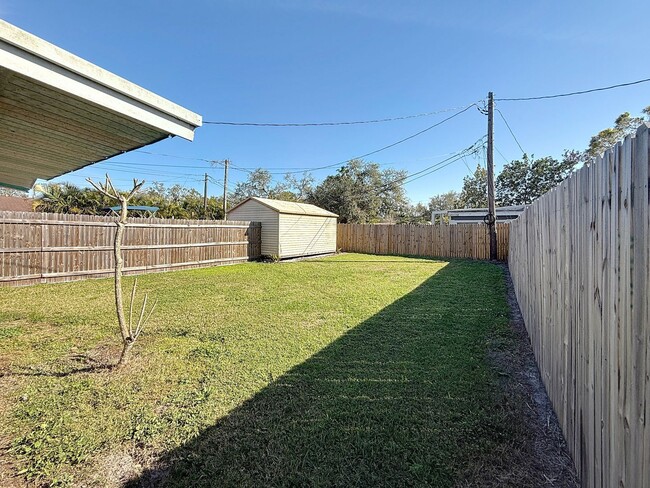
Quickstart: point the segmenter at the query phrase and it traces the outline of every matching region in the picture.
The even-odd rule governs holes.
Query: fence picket
[[[445,225],[418,225],[398,224],[394,225],[372,224],[338,224],[337,235],[337,248],[343,251],[385,255],[386,254],[452,258],[489,259],[489,241],[487,227],[483,224]],[[506,261],[508,256],[509,224],[499,223],[497,227],[498,245],[498,260]]]
[[[636,133],[609,150],[592,164],[579,170],[553,190],[534,202],[510,227],[509,264],[517,296],[544,382],[559,419],[583,485],[587,487],[650,487],[650,429],[647,425],[650,412],[650,234],[650,201],[648,189],[650,143],[649,126],[643,125]]]
[[[111,275],[113,263],[113,241],[115,229],[114,218],[100,216],[53,214],[1,211],[0,218],[3,233],[0,242],[0,254],[2,261],[0,268],[0,286],[65,281]],[[207,266],[239,262],[261,257],[261,224],[252,222],[179,220],[167,219],[131,218],[125,232],[123,249],[126,272],[131,274],[144,272]]]

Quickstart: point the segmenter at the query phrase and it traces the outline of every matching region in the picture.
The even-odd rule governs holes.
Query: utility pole
[[[203,199],[204,213],[204,219],[207,219],[207,202],[208,182],[208,175],[209,174],[205,173],[204,180],[204,194]]]
[[[223,188],[224,186],[223,195],[223,204],[224,220],[227,220],[227,198],[228,172],[229,160],[225,158],[224,163],[224,183]]]
[[[497,244],[496,225],[494,175],[494,162],[493,153],[494,149],[493,142],[493,123],[494,105],[493,92],[488,92],[488,121],[487,154],[487,172],[488,210],[487,223],[489,228],[490,260],[497,260]]]

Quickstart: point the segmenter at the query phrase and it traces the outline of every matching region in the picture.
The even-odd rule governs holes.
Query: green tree
[[[163,184],[158,182],[154,182],[147,190],[134,195],[130,201],[131,205],[151,206],[160,207],[155,216],[163,218],[192,219],[201,219],[205,217],[212,219],[218,219],[223,217],[222,200],[213,196],[208,199],[207,217],[204,213],[203,197],[198,191],[178,185],[167,187]],[[114,202],[93,188],[82,188],[70,183],[53,183],[44,185],[38,185],[35,189],[37,193],[36,210],[46,212],[103,215],[107,214],[107,208],[113,206]]]
[[[460,208],[461,206],[461,201],[460,194],[457,192],[452,190],[445,193],[439,194],[431,197],[428,203],[428,210],[429,212],[446,210]]]
[[[309,199],[313,190],[314,179],[310,173],[306,172],[299,178],[289,173],[285,175],[282,181],[274,183],[272,174],[269,171],[262,168],[257,168],[249,173],[245,181],[237,183],[234,191],[231,196],[234,203],[238,203],[250,197],[256,197],[278,199],[282,200],[304,202]]]
[[[314,189],[309,202],[339,214],[341,223],[373,223],[383,221],[397,221],[404,212],[408,204],[405,194],[402,181],[406,176],[407,172],[389,169],[382,171],[377,164],[366,162],[362,160],[352,160],[338,170],[336,174],[328,176]]]
[[[295,201],[302,202],[307,202],[313,193],[315,180],[313,176],[309,173],[305,171],[300,178],[295,177],[293,174],[287,173],[284,178],[284,186],[287,191],[292,194]]]
[[[431,197],[428,203],[428,221],[431,217],[432,212],[448,210],[460,208],[462,207],[461,195],[457,192],[452,190],[445,193],[439,194]],[[448,223],[449,219],[447,216],[438,216],[435,221]]]
[[[36,210],[43,212],[77,214],[96,214],[100,213],[102,209],[111,205],[110,201],[94,189],[86,188],[81,188],[71,183],[65,182],[63,183],[50,183],[43,185],[36,185],[35,190],[37,195],[36,202]]]
[[[232,199],[234,203],[238,203],[250,197],[271,198],[274,198],[276,193],[280,189],[274,188],[272,175],[269,171],[261,168],[259,168],[250,172],[246,180],[242,182],[237,183],[234,191],[232,195]]]
[[[184,187],[178,184],[168,187],[159,182],[155,182],[145,191],[138,194],[133,198],[132,203],[134,205],[154,206],[160,208],[156,213],[156,217],[167,218],[196,219],[208,218],[209,219],[223,219],[222,199],[217,197],[209,197],[207,203],[207,213],[204,212],[204,206],[203,195],[194,189]]]
[[[522,159],[513,161],[505,165],[496,179],[496,200],[500,206],[528,204],[544,194],[556,186],[572,172],[576,163],[574,153],[565,150],[564,156],[560,161],[550,157],[535,159],[525,154]]]
[[[629,112],[625,112],[619,115],[615,120],[614,127],[606,128],[591,138],[588,149],[585,151],[590,158],[596,157],[625,137],[634,133],[639,125],[645,121],[650,121],[650,105],[641,110],[642,115],[638,117],[631,116]]]
[[[488,206],[487,197],[487,170],[479,164],[472,176],[466,176],[463,181],[463,187],[460,196],[460,203],[459,207],[472,208],[485,208]]]
[[[430,213],[429,208],[425,205],[419,202],[412,205],[405,206],[400,216],[398,216],[397,223],[422,224],[430,222]]]

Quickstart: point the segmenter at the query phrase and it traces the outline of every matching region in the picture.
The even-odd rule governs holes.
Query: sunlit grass
[[[347,254],[321,260],[278,264],[252,264],[142,276],[138,286],[160,302],[126,369],[74,372],[115,361],[119,348],[110,279],[0,290],[0,436],[10,448],[10,460],[23,477],[45,483],[75,484],[84,481],[102,485],[119,483],[106,460],[122,452],[133,464],[124,475],[133,475],[153,456],[171,452],[171,480],[180,486],[218,478],[226,485],[287,482],[354,485],[365,472],[375,484],[392,472],[396,483],[424,480],[447,482],[464,473],[458,456],[478,455],[499,441],[498,410],[492,411],[494,375],[486,361],[487,340],[506,331],[507,314],[501,269],[488,263],[454,262]],[[293,462],[291,448],[311,450]],[[197,465],[208,477],[192,478]],[[270,446],[279,450],[268,457],[263,454]],[[228,442],[215,450],[211,440]],[[225,425],[205,431],[219,421]]]

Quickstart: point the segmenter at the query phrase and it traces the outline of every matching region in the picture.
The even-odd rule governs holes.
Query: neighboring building
[[[469,208],[467,209],[457,209],[432,212],[431,219],[432,224],[443,221],[451,225],[466,224],[485,223],[488,213],[488,208]],[[497,207],[495,210],[497,222],[502,223],[507,223],[517,218],[527,207],[527,205]]]
[[[26,198],[13,196],[4,195],[0,197],[0,211],[33,212],[33,206],[34,200],[30,198]]]
[[[331,253],[336,252],[337,215],[314,205],[254,197],[250,197],[228,211],[228,220],[262,222],[261,239],[261,250],[263,255],[276,256],[281,259]]]

